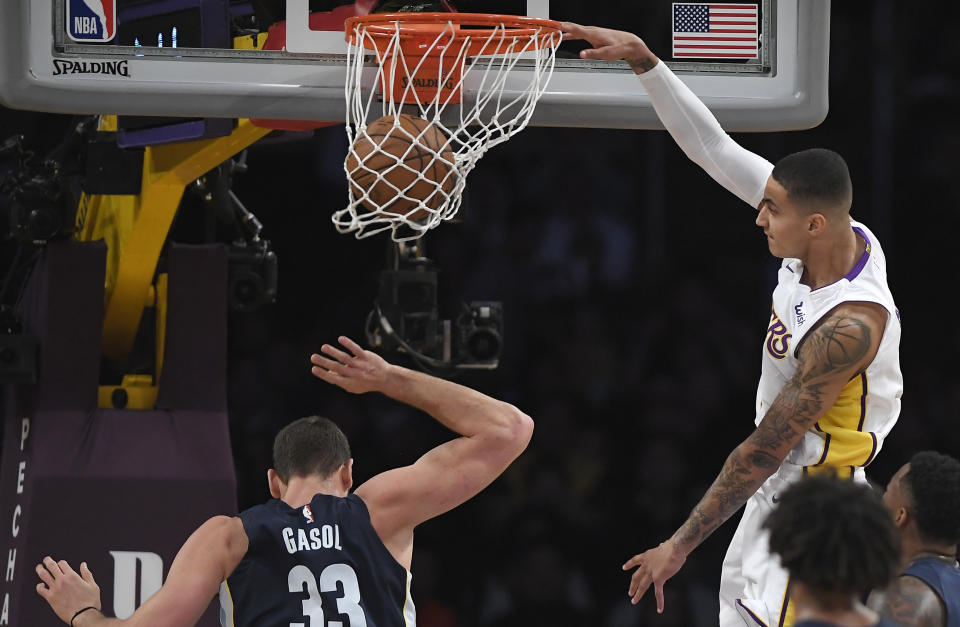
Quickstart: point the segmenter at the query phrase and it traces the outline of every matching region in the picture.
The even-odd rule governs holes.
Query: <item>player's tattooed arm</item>
[[[639,56],[625,59],[630,66],[636,73],[640,74],[653,69],[659,60],[651,54],[646,56]]]
[[[760,426],[730,454],[719,475],[686,521],[669,540],[630,559],[622,566],[623,570],[633,570],[628,592],[632,602],[637,603],[652,585],[655,591],[658,612],[664,609],[663,585],[680,570],[689,553],[744,504],[747,500],[774,471],[800,439],[833,404],[848,381],[867,366],[876,354],[887,315],[882,306],[866,303],[844,303],[826,315],[808,335],[798,352],[798,368],[795,376],[784,387],[767,412]]]
[[[944,608],[941,599],[928,585],[916,577],[905,575],[895,579],[882,594],[876,595],[878,602],[874,603],[874,595],[871,595],[870,607],[885,617],[899,625],[906,627],[942,627],[944,623]]]
[[[863,303],[841,305],[819,323],[805,339],[798,353],[798,368],[793,378],[786,383],[755,431],[729,455],[716,479],[686,521],[672,538],[673,545],[688,554],[729,517],[734,514],[777,468],[802,437],[833,404],[848,381],[867,366],[876,354],[886,315],[878,306]]]

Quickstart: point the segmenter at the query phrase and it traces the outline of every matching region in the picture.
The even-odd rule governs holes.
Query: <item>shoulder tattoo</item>
[[[908,627],[943,627],[945,615],[941,600],[937,595],[928,585],[918,578],[907,575],[900,575],[888,587],[883,598],[883,605],[878,609],[882,615],[901,625]]]
[[[799,355],[802,377],[806,381],[852,368],[862,361],[869,353],[872,345],[872,333],[868,324],[863,319],[840,313],[830,316],[816,329],[806,339]]]
[[[831,378],[840,375],[849,376],[850,371],[864,360],[871,350],[872,342],[871,328],[863,319],[841,312],[836,312],[828,317],[804,339],[798,358],[799,362],[797,371],[781,390],[776,404],[770,408],[760,425],[751,437],[758,450],[765,453],[792,447],[803,432],[810,428],[830,400],[827,391],[827,385]],[[755,466],[761,466],[765,463],[779,465],[780,457],[764,460],[751,460]]]

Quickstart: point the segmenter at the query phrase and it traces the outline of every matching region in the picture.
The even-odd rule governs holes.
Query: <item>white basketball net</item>
[[[358,240],[390,229],[393,241],[415,240],[445,220],[453,218],[460,207],[467,176],[489,148],[504,142],[526,127],[553,73],[556,51],[563,37],[556,29],[539,27],[518,36],[503,24],[484,24],[481,38],[468,36],[459,42],[455,22],[437,23],[430,36],[409,59],[401,44],[401,24],[395,21],[371,27],[364,23],[355,24],[353,40],[348,41],[346,89],[346,131],[351,148],[344,166],[349,181],[358,176],[377,183],[360,186],[349,184],[349,204],[345,209],[335,212],[332,219],[339,233],[353,232]],[[383,116],[397,116],[402,113],[418,116],[438,127],[449,140],[441,150],[431,149],[421,141],[427,132],[414,136],[402,127],[391,131],[411,142],[410,150],[426,152],[446,176],[437,182],[430,178],[431,166],[417,170],[391,155],[396,164],[378,172],[365,167],[362,156],[353,151],[359,138],[367,138],[367,124]],[[395,167],[411,171],[400,180],[414,180],[402,189],[386,180]],[[425,94],[413,88],[431,79],[454,88]],[[368,191],[376,186],[391,193],[381,195],[379,204]],[[425,63],[431,52],[441,61],[435,70]],[[365,67],[365,55],[372,52],[377,68]],[[425,199],[423,180],[436,189]],[[403,216],[395,209],[398,198],[402,199]],[[477,54],[467,57],[472,45]],[[461,93],[460,103],[451,95]],[[371,139],[376,146],[382,139]]]

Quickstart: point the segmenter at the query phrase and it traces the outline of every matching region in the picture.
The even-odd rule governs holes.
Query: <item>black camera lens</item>
[[[483,328],[478,328],[471,333],[467,340],[467,351],[475,360],[482,361],[486,361],[491,360],[497,357],[500,351],[501,339],[498,333],[491,329]]]
[[[231,307],[235,310],[242,311],[250,311],[257,308],[263,298],[264,285],[262,277],[253,272],[247,271],[234,277],[231,282],[229,295]]]
[[[229,253],[228,278],[228,296],[230,308],[235,311],[252,311],[275,301],[277,290],[277,275],[278,267],[276,255],[268,249],[268,243],[260,243],[259,247],[234,246]]]
[[[29,211],[27,218],[28,229],[32,236],[32,239],[45,241],[50,239],[55,236],[61,227],[59,218],[54,207],[46,206],[34,208]]]

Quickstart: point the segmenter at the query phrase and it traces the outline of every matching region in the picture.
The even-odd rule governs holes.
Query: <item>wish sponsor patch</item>
[[[116,34],[116,0],[66,0],[66,27],[69,38],[77,42],[110,42]]]

